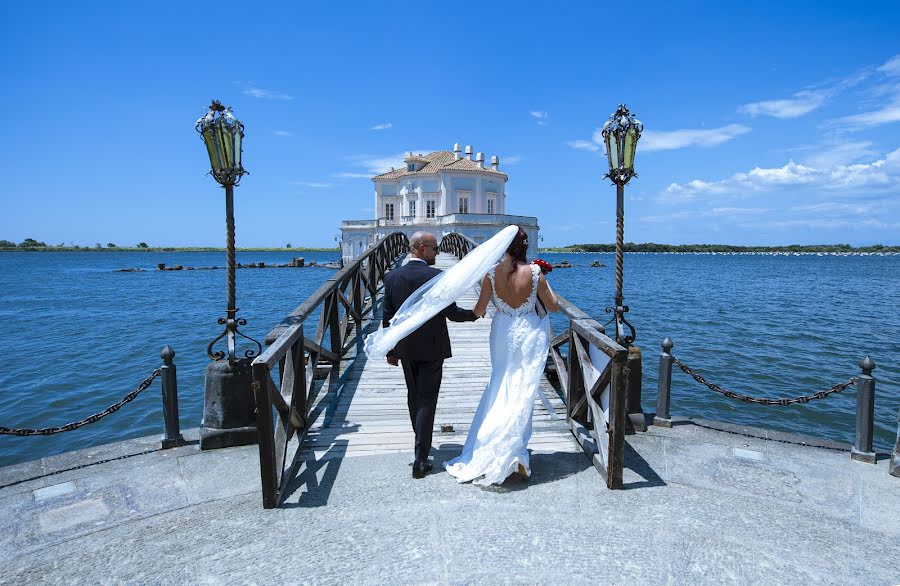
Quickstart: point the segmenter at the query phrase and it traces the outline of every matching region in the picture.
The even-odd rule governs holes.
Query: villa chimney
[[[484,168],[484,164],[485,158],[483,153],[482,152],[478,152],[476,157],[476,161],[478,165],[480,168]]]
[[[406,154],[405,158],[407,159],[412,158],[413,154],[411,151],[407,151]]]
[[[454,153],[454,160],[459,160],[461,157],[461,146],[459,143],[455,143],[453,147]]]
[[[491,167],[495,170],[499,170],[499,157],[495,155],[491,157]]]
[[[471,145],[467,145],[465,148],[466,159],[471,160],[472,158],[473,148]]]

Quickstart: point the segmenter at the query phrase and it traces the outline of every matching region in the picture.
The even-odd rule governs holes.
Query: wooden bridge
[[[354,262],[340,270],[266,337],[267,349],[253,363],[253,384],[258,410],[257,420],[263,500],[265,508],[278,506],[302,462],[311,464],[330,459],[413,450],[414,438],[408,418],[404,377],[400,368],[368,359],[362,351],[363,337],[380,325],[383,276],[404,261],[409,246],[404,234],[395,233],[376,244]],[[535,405],[533,433],[529,446],[532,453],[586,450],[611,489],[622,485],[628,350],[604,335],[602,326],[561,297],[560,310],[569,319],[569,328],[553,337],[546,370]],[[454,356],[445,362],[435,422],[433,447],[455,457],[461,449],[482,392],[490,378],[489,317],[472,323],[448,324]],[[447,269],[477,245],[456,233],[443,238],[436,267]],[[457,301],[463,307],[473,307],[479,291],[474,288]],[[314,335],[307,337],[305,323],[317,323]]]

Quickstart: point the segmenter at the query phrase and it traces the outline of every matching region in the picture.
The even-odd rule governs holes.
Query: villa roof
[[[475,161],[465,158],[455,159],[454,153],[449,151],[435,151],[424,155],[417,155],[407,159],[427,162],[424,166],[417,171],[409,171],[405,168],[396,169],[374,176],[372,180],[389,180],[409,176],[435,174],[445,170],[450,171],[463,171],[484,173],[507,179],[507,174],[493,168],[489,165],[482,167]]]

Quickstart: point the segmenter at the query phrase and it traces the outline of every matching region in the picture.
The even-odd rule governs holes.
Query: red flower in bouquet
[[[541,259],[535,259],[531,263],[537,265],[545,275],[553,270],[553,266],[545,260]]]

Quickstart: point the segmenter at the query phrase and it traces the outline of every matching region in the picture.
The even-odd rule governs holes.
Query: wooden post
[[[857,380],[856,438],[851,453],[852,459],[872,464],[876,464],[876,456],[872,449],[875,379],[870,375],[875,367],[875,363],[869,356],[865,356],[859,363],[862,373]]]
[[[611,489],[621,489],[623,485],[624,451],[624,434],[626,411],[627,360],[628,356],[627,351],[617,352],[613,359],[613,365],[610,386],[609,419],[609,440],[607,472],[607,486]]]
[[[658,383],[657,412],[652,424],[661,427],[671,427],[672,423],[669,412],[670,404],[671,378],[673,358],[670,352],[673,347],[673,342],[669,337],[665,337],[661,345],[663,351],[660,356]]]
[[[272,406],[268,382],[269,374],[265,364],[253,364],[253,381],[252,386],[255,397],[257,411],[256,415],[260,464],[261,483],[264,508],[269,509],[277,506],[277,476],[275,460],[275,452],[272,417]]]

